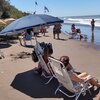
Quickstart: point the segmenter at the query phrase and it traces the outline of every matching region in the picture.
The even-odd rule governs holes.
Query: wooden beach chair
[[[86,94],[86,90],[88,90],[90,94],[91,93],[90,90],[89,89],[89,85],[88,81],[83,83],[79,83],[75,85],[73,83],[70,78],[68,73],[63,63],[60,61],[56,59],[49,57],[48,57],[50,65],[51,66],[53,70],[55,75],[53,76],[58,80],[59,84],[59,85],[55,92],[56,95],[57,91],[59,91],[65,95],[66,96],[70,98],[75,97],[75,100],[79,100],[78,99],[81,94],[85,95]],[[61,87],[63,87],[68,90],[72,93],[74,94],[72,95],[68,94],[61,89]]]

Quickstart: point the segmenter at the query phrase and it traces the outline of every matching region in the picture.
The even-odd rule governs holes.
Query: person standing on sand
[[[53,32],[53,36],[55,40],[55,35],[57,35],[57,39],[61,39],[59,38],[59,34],[61,33],[61,25],[62,24],[58,23],[54,25]]]

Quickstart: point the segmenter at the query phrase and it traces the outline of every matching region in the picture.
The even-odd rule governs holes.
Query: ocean
[[[67,17],[69,16],[63,17],[60,18],[64,20],[64,24],[62,26],[62,30],[66,35],[66,31],[69,32],[71,32],[71,25],[74,24],[75,24],[77,29],[78,27],[81,31],[81,33],[86,34],[88,38],[87,41],[88,43],[92,43],[91,42],[95,44],[100,45],[100,15],[93,15],[89,16],[71,16]],[[91,25],[91,20],[94,19],[95,21],[95,26],[94,35],[94,39],[92,38]]]

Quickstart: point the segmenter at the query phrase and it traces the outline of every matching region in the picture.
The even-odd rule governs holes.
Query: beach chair
[[[24,43],[26,46],[26,42],[30,41],[32,46],[33,33],[33,29],[31,27],[29,30],[28,28],[24,34],[23,41],[24,39]]]
[[[24,41],[25,43],[23,44],[27,45],[26,42],[30,41],[28,42],[30,42],[32,46],[32,35],[30,34],[26,34],[24,38]]]
[[[82,34],[79,32],[74,33],[76,32],[69,32],[65,31],[65,34],[66,32],[69,36],[69,39],[84,39],[84,40],[88,39],[87,35],[86,34]]]
[[[89,89],[90,87],[88,86],[90,86],[87,79],[87,82],[81,83],[77,83],[79,84],[74,85],[70,78],[68,73],[63,63],[60,61],[56,59],[49,57],[48,58],[50,65],[52,68],[54,72],[54,77],[58,80],[59,84],[58,88],[56,89],[55,94],[59,91],[65,95],[66,96],[70,98],[76,97],[75,98],[75,100],[79,100],[78,99],[81,94],[85,95],[86,94],[86,90],[88,90],[91,95],[91,93]],[[63,87],[73,94],[73,95],[68,94],[61,89],[61,87]]]
[[[48,84],[53,78],[52,72],[53,74],[52,69],[51,70],[49,66],[48,68],[49,64],[48,63],[47,65],[43,59],[42,54],[43,56],[43,50],[40,45],[40,44],[36,39],[36,44],[34,48],[35,51],[39,61],[40,64],[41,62],[42,68],[48,75],[46,75],[46,74],[42,72],[42,76],[46,77],[44,78],[49,78],[49,80],[44,84]]]

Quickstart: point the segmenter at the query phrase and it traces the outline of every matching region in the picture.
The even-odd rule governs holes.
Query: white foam
[[[73,24],[77,23],[76,24],[89,25],[90,27],[91,23],[91,19],[87,18],[89,19],[76,18],[71,18],[65,19],[64,17],[64,23],[75,23]],[[95,21],[95,25],[96,27],[100,27],[100,19],[98,18],[96,18]]]

